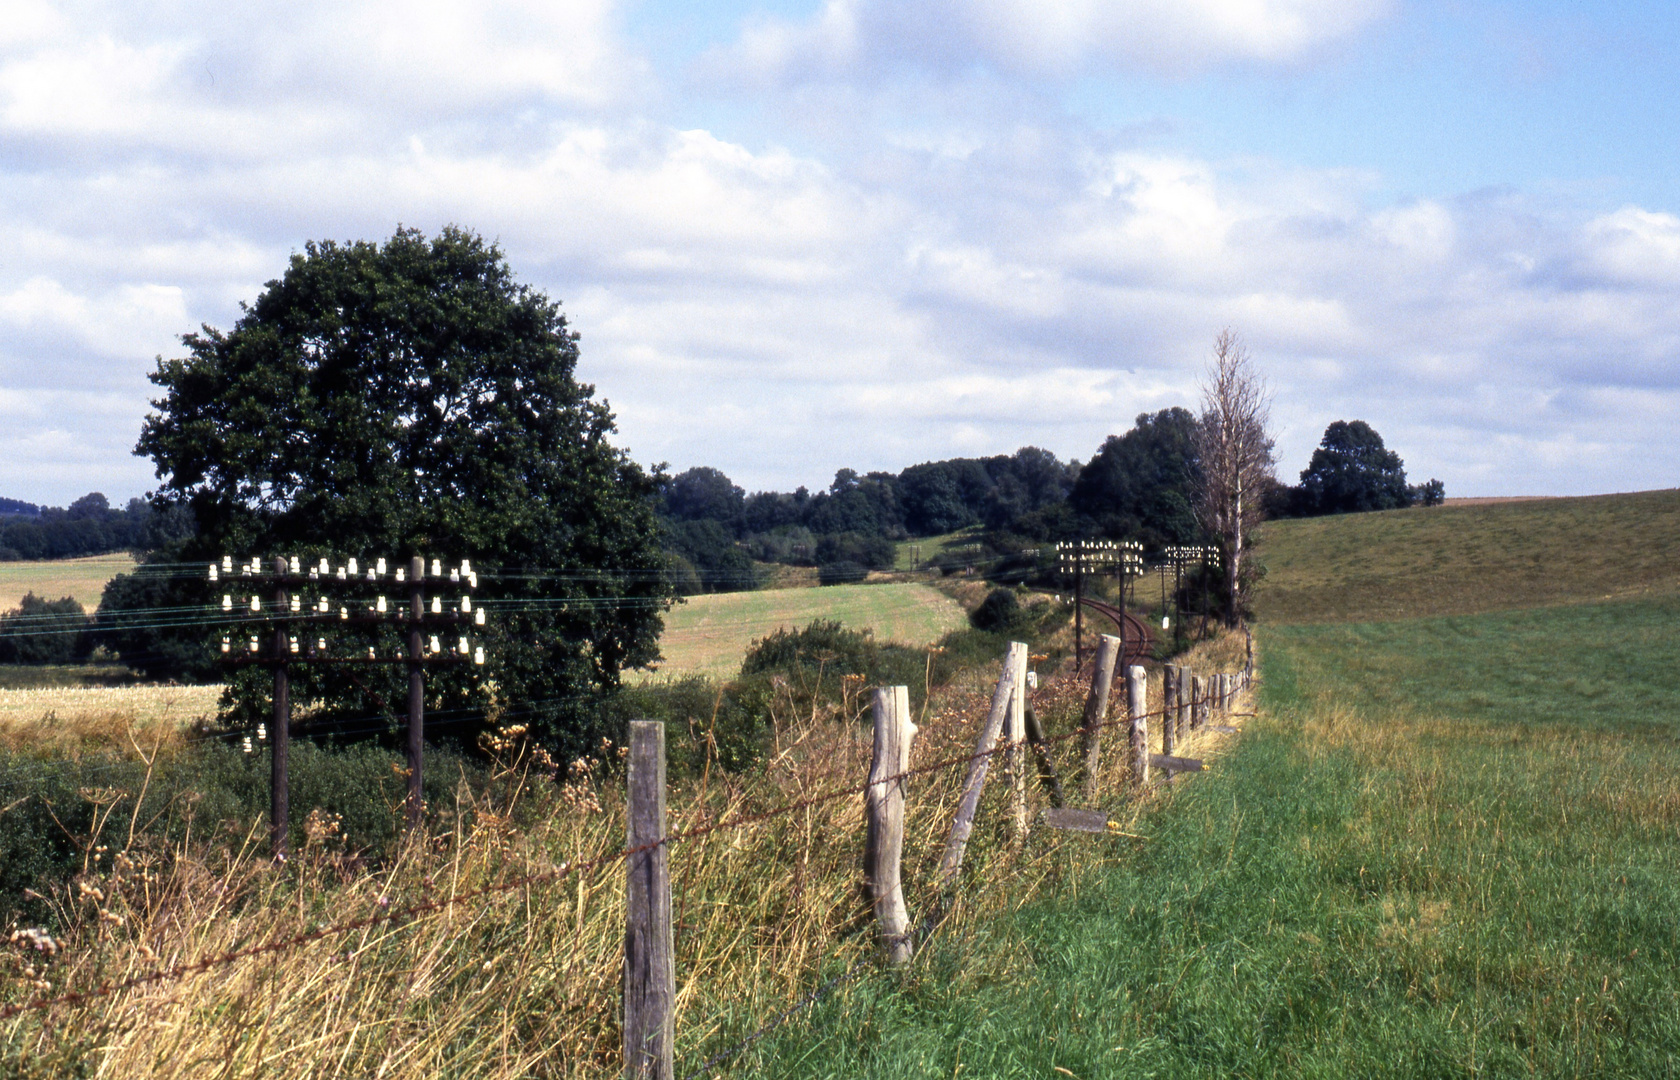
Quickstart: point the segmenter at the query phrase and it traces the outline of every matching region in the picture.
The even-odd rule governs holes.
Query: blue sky
[[[823,486],[840,466],[869,469],[1036,444],[1082,460],[1141,411],[1194,402],[1209,343],[1225,325],[1241,334],[1273,388],[1280,475],[1292,479],[1331,420],[1363,418],[1379,428],[1416,478],[1442,477],[1450,494],[1578,493],[1672,486],[1680,395],[1680,119],[1680,16],[1668,5],[1318,0],[844,0],[774,4],[350,2],[273,5],[17,0],[0,33],[0,494],[59,505],[93,488],[121,500],[152,485],[150,464],[129,455],[151,392],[144,375],[201,321],[224,327],[307,239],[386,237],[399,223],[431,230],[454,221],[498,239],[521,277],[563,301],[583,339],[583,376],[614,404],[625,444],[640,461],[718,465],[747,488]]]

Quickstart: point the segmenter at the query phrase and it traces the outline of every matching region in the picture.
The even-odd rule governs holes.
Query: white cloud
[[[1420,475],[1440,475],[1454,492],[1559,491],[1672,484],[1673,401],[1680,400],[1680,218],[1637,206],[1580,221],[1517,196],[1380,203],[1378,179],[1364,173],[1137,149],[995,94],[982,98],[792,92],[782,104],[814,110],[786,147],[661,120],[657,97],[637,97],[646,66],[615,36],[612,8],[598,2],[546,8],[441,6],[404,22],[393,6],[316,4],[265,14],[183,3],[142,14],[112,4],[34,8],[25,28],[0,31],[0,139],[17,148],[0,167],[0,495],[60,503],[95,487],[124,498],[149,483],[149,467],[128,457],[145,409],[152,358],[202,321],[225,327],[309,238],[382,238],[400,223],[432,230],[457,221],[500,241],[520,277],[562,300],[583,340],[583,371],[621,414],[624,442],[644,461],[718,465],[748,487],[824,483],[840,465],[868,469],[1032,443],[1082,458],[1141,411],[1190,403],[1211,336],[1226,324],[1243,333],[1276,387],[1285,476],[1299,468],[1331,419],[1369,419]],[[1357,30],[1385,7],[1307,3],[1067,5],[1028,27],[1024,7],[911,5],[894,14],[861,1],[831,5],[813,24],[759,24],[740,46],[839,73],[886,57],[883,26],[935,65],[964,50],[1001,68],[1053,73],[1074,64],[1137,63],[1126,36],[1150,27],[1152,55],[1176,65],[1289,61]],[[944,44],[932,43],[913,20],[947,23]]]
[[[1388,13],[1390,0],[827,0],[822,9],[807,21],[761,18],[748,25],[737,41],[707,57],[703,68],[719,77],[774,83],[829,78],[873,67],[905,65],[963,69],[980,62],[1017,75],[1065,77],[1089,68],[1183,73],[1231,63],[1274,64],[1295,62],[1324,46],[1352,35]]]

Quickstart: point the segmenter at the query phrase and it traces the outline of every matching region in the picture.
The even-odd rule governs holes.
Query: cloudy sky
[[[384,238],[401,226],[465,225],[499,241],[520,276],[561,300],[582,337],[582,372],[619,414],[622,443],[643,463],[716,464],[749,489],[825,485],[840,465],[862,470],[1039,445],[1082,460],[1141,411],[1192,403],[1211,339],[1225,325],[1240,333],[1272,385],[1281,474],[1292,479],[1331,420],[1366,418],[1401,452],[1414,478],[1441,477],[1450,495],[1603,492],[1680,484],[1680,63],[1680,16],[1672,4],[1454,0],[727,0],[706,5],[604,0],[433,3],[8,0],[0,28],[0,495],[60,505],[93,488],[121,500],[152,486],[150,463],[132,456],[156,358],[202,322],[225,327],[309,238]]]

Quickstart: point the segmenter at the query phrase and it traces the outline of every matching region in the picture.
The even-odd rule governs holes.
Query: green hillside
[[[1469,613],[1640,596],[1680,596],[1680,489],[1640,493],[1467,506],[1450,506],[1273,522],[1264,526],[1259,559],[1267,572],[1256,602],[1261,622],[1325,622]]]
[[[903,979],[872,979],[817,1006],[806,1025],[764,1050],[765,1074],[870,1078],[976,1076],[1203,1077],[1673,1076],[1680,1073],[1680,641],[1676,559],[1680,492],[1657,493],[1341,517],[1271,525],[1261,555],[1270,570],[1260,602],[1261,714],[1210,770],[1147,803],[1133,829],[1145,840],[1110,839],[1100,870],[1073,874],[1052,899],[1006,915],[1007,897],[971,897],[1001,913],[970,930],[936,939]]]

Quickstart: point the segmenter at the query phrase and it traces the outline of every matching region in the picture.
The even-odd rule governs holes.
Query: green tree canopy
[[[1176,407],[1139,415],[1133,428],[1122,435],[1109,437],[1095,456],[1083,467],[1068,499],[1074,512],[1092,521],[1102,534],[1121,539],[1137,539],[1148,547],[1199,542],[1203,536],[1194,511],[1194,494],[1200,473],[1195,440],[1197,420],[1188,410]]]
[[[498,247],[453,226],[434,238],[401,229],[386,243],[310,243],[246,310],[231,332],[210,328],[184,336],[187,357],[161,361],[152,379],[165,393],[144,425],[137,452],[152,457],[162,484],[156,499],[190,506],[198,534],[176,545],[167,558],[192,564],[221,556],[360,556],[470,558],[481,569],[479,601],[492,615],[484,637],[497,698],[536,727],[582,740],[591,695],[617,687],[622,670],[653,661],[669,592],[655,514],[656,481],[607,441],[614,428],[611,413],[575,375],[579,349],[558,304],[515,279]],[[317,700],[344,719],[384,714],[401,699],[398,670],[377,676],[324,666],[293,680],[295,700]],[[457,733],[471,735],[487,704],[470,673],[441,669],[427,707],[462,719]],[[261,709],[260,679],[235,683],[236,711]]]
[[[1300,475],[1300,499],[1307,514],[1325,514],[1395,509],[1412,505],[1412,494],[1407,484],[1403,463],[1398,454],[1385,448],[1382,437],[1364,421],[1335,421],[1328,426],[1306,469]]]

